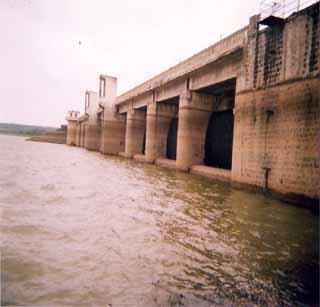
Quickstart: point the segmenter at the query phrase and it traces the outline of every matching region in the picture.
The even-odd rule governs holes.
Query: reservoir
[[[192,175],[168,170],[155,166],[63,145],[27,142],[24,138],[0,135],[1,264],[1,305],[54,306],[206,306],[277,305],[300,306],[319,303],[319,248],[318,217],[309,211],[255,193],[234,189],[227,185]]]

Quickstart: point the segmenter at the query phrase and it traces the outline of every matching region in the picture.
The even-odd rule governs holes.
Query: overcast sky
[[[65,123],[64,117],[67,111],[71,109],[83,111],[85,89],[98,91],[98,77],[100,73],[116,76],[118,80],[118,95],[214,43],[225,36],[248,24],[249,17],[259,12],[259,0],[130,0],[0,0],[0,72],[0,122],[4,122],[56,126]]]

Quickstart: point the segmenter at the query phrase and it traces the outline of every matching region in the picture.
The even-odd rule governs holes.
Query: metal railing
[[[266,0],[262,0],[260,3],[260,11],[259,11],[261,20],[262,20],[270,16],[273,16],[281,18],[285,18],[291,15],[292,13],[297,12],[315,3],[319,2],[319,0]]]

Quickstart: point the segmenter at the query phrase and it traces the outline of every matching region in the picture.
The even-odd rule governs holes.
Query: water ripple
[[[319,273],[318,248],[319,239],[317,218],[308,211],[294,207],[251,193],[232,189],[228,186],[191,175],[169,171],[153,165],[147,165],[116,157],[108,157],[76,148],[59,145],[24,142],[23,138],[0,136],[0,196],[2,221],[1,226],[1,275],[2,305],[57,306],[208,306],[214,305],[239,306],[289,306],[303,304],[315,304],[319,303],[317,277]]]

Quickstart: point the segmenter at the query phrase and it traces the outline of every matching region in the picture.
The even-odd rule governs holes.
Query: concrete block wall
[[[305,197],[313,199],[318,199],[320,194],[318,138],[320,129],[319,92],[320,84],[318,78],[279,85],[269,89],[239,94],[236,99],[233,154],[232,181],[251,185],[264,189],[266,182],[266,168],[269,168],[268,180],[267,185],[270,190],[285,194],[293,200]]]
[[[237,90],[234,113],[235,117],[234,130],[232,182],[267,190],[281,194],[287,199],[299,203],[316,203],[319,198],[320,183],[319,168],[319,146],[318,141],[320,128],[319,93],[319,3],[318,3],[288,18],[284,25],[268,28],[260,32],[252,32],[248,42],[247,84],[241,90]],[[259,17],[251,21],[258,23]],[[250,28],[255,29],[254,24]]]
[[[251,38],[253,45],[255,40],[257,45],[254,52],[248,60],[254,62],[253,87],[260,88],[273,85],[284,81],[303,77],[314,76],[319,70],[319,46],[320,34],[319,11],[319,2],[291,16],[282,24],[275,25],[258,32],[256,38]]]

